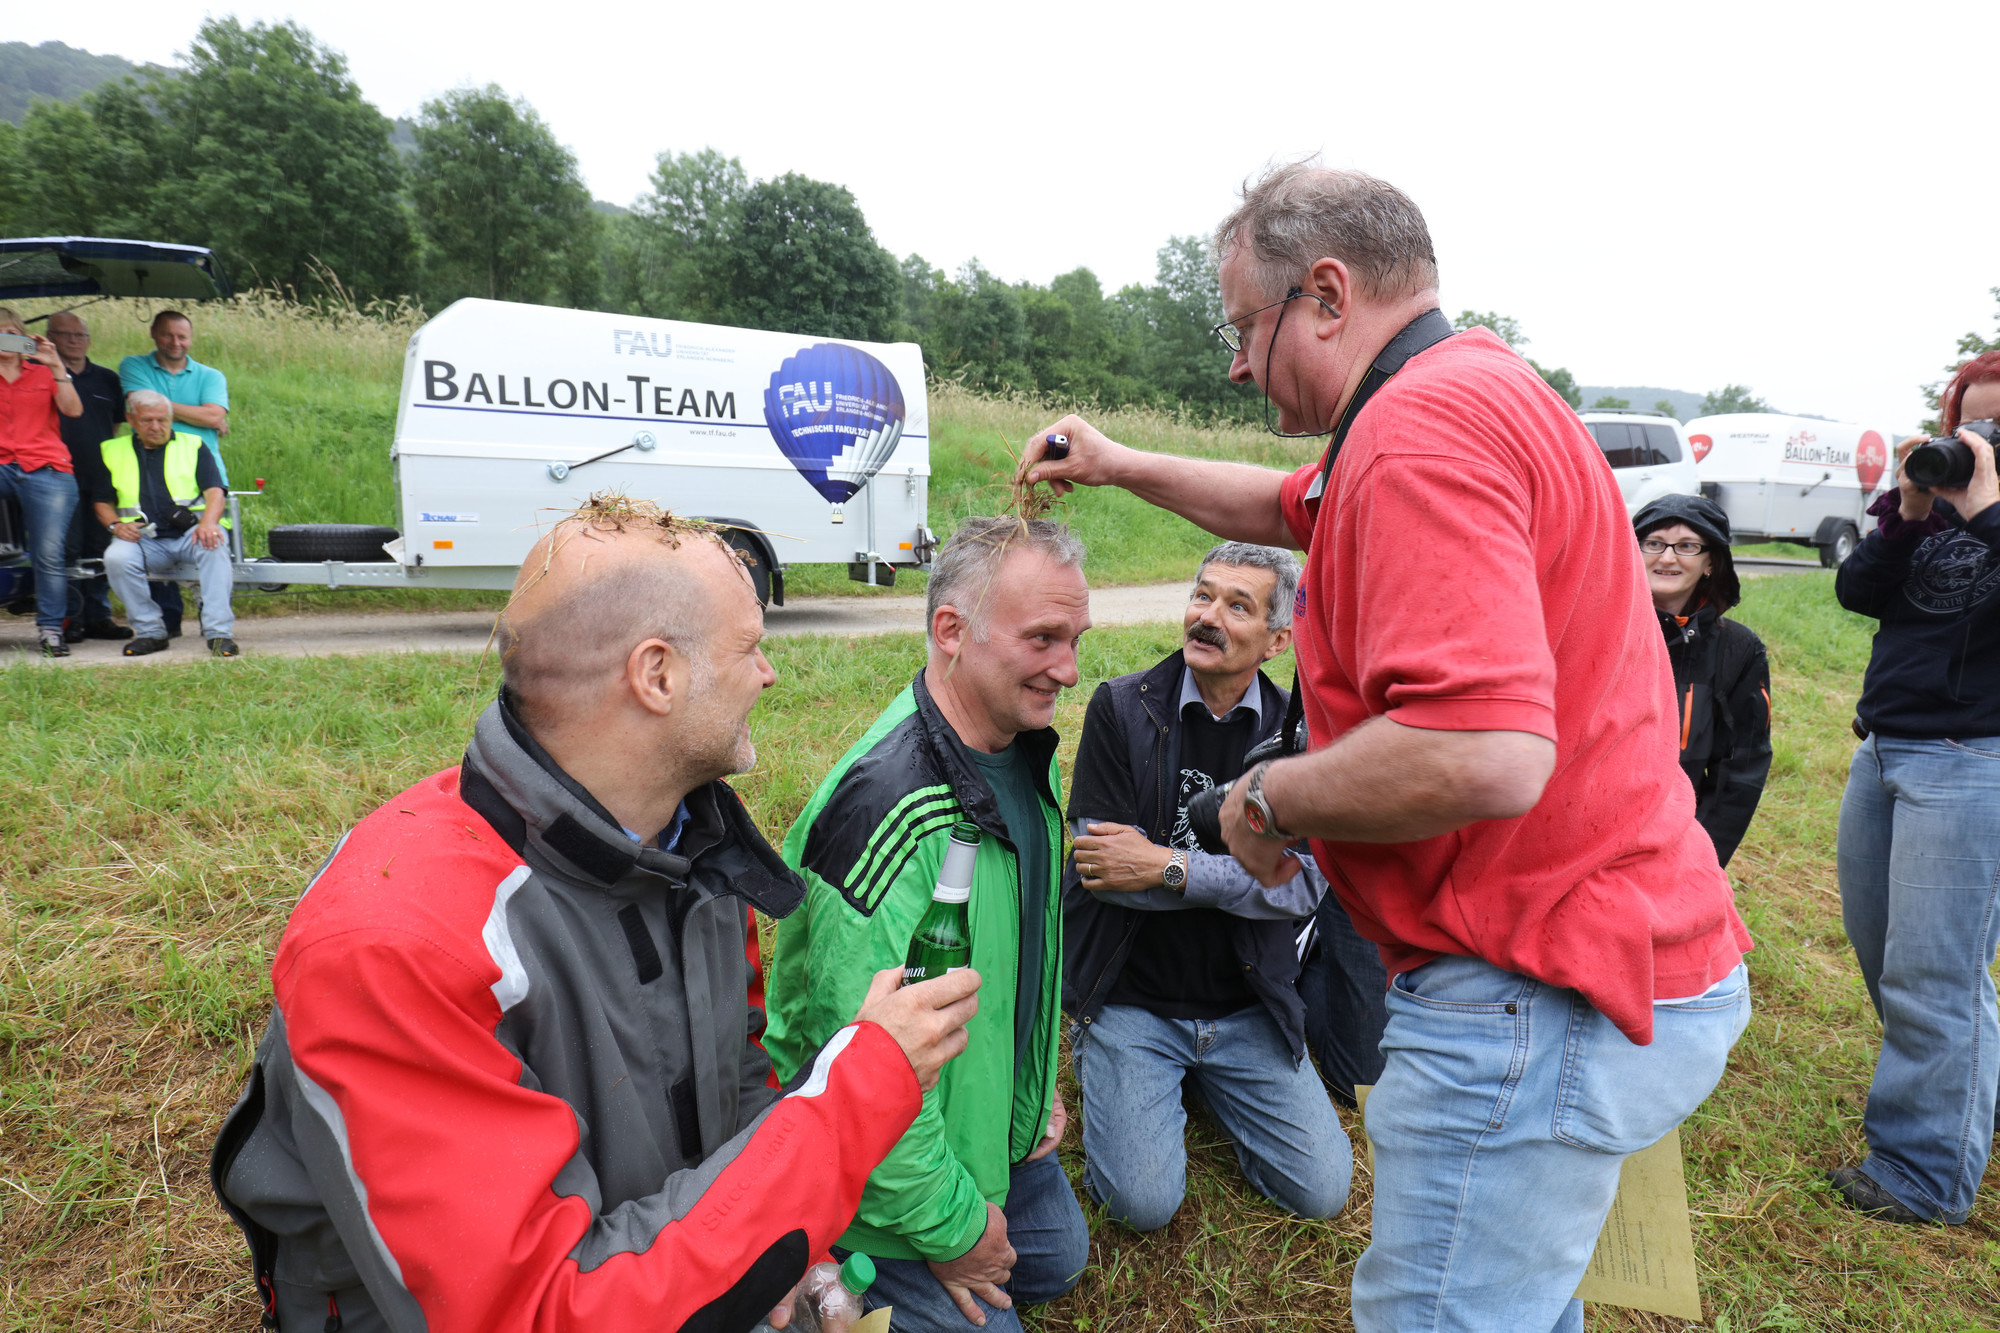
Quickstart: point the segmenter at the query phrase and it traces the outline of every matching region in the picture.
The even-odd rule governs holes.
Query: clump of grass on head
[[[573,510],[560,512],[542,549],[540,566],[531,576],[518,581],[505,606],[498,612],[480,661],[480,670],[516,602],[546,578],[558,551],[586,532],[609,534],[633,532],[650,535],[675,550],[687,539],[711,540],[742,564],[748,564],[745,554],[729,543],[719,526],[705,519],[684,517],[648,499],[630,497],[615,489],[594,492],[585,503]]]
[[[1051,484],[1046,482],[1028,482],[1022,479],[1019,465],[1022,458],[1003,437],[1002,446],[1012,466],[1005,484],[1009,493],[1005,512],[1021,521],[1021,535],[1026,536],[1026,523],[1044,517],[1066,502],[1066,498],[1057,494]]]

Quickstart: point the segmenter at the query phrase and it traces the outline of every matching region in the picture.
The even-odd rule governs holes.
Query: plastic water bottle
[[[876,1278],[876,1270],[870,1256],[856,1251],[836,1268],[831,1262],[814,1265],[803,1280],[790,1327],[793,1333],[819,1333],[826,1321],[839,1318],[851,1324],[864,1313],[862,1295]]]
[[[971,945],[967,907],[981,833],[976,825],[962,820],[953,827],[944,861],[933,891],[932,900],[920,921],[905,958],[904,981],[909,985],[970,966]]]

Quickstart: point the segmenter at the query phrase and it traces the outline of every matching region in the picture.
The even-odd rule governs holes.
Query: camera
[[[1972,448],[1955,435],[1936,437],[1912,449],[1903,464],[1905,474],[1914,485],[1927,489],[1964,487],[1970,483],[1975,468]],[[2000,427],[1991,419],[1962,423],[1962,429],[1971,431],[1991,444],[2000,445]]]
[[[34,337],[13,333],[0,333],[0,353],[10,353],[23,356],[33,356],[39,348]]]

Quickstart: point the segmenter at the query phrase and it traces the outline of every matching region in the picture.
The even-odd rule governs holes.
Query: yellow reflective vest
[[[120,521],[131,521],[143,524],[146,520],[140,505],[140,470],[137,451],[144,447],[133,435],[106,439],[101,446],[103,458],[116,494],[116,511]],[[199,514],[203,501],[197,479],[197,462],[204,443],[199,436],[176,432],[165,445],[164,477],[170,498]]]

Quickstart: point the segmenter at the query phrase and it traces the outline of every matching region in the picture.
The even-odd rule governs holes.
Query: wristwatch
[[[1188,852],[1182,848],[1173,851],[1162,873],[1164,887],[1177,894],[1185,894],[1187,880]]]
[[[1245,821],[1253,833],[1270,840],[1293,841],[1293,835],[1281,831],[1269,804],[1263,793],[1263,781],[1271,761],[1266,761],[1253,769],[1246,784],[1244,814]]]

